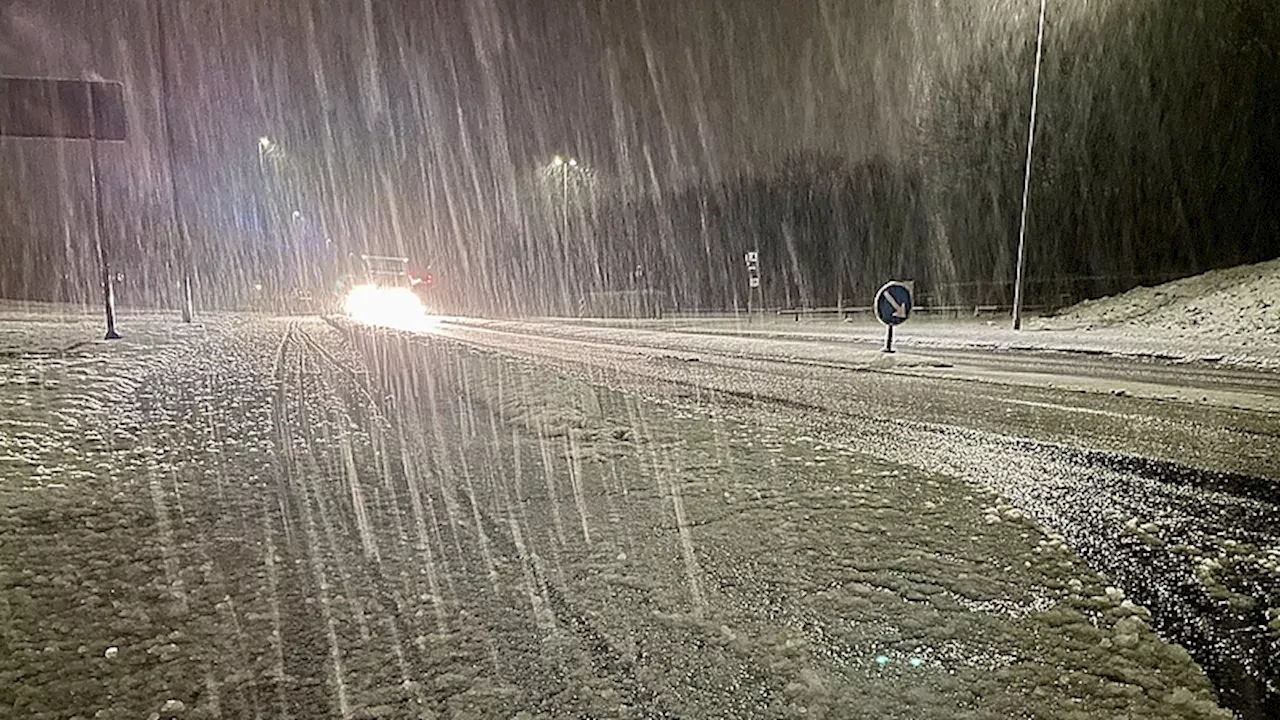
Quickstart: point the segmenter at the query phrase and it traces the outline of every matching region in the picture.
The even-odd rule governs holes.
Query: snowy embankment
[[[55,303],[0,300],[0,356],[30,356],[96,353],[110,346],[104,339],[106,325],[102,307],[98,305],[89,306]],[[180,322],[176,313],[153,311],[126,310],[117,317],[117,329],[131,349],[134,345],[153,345],[201,332],[202,323],[186,324]],[[219,312],[216,317],[225,319],[235,316]],[[211,313],[206,316],[206,320],[216,316]]]
[[[1255,350],[1273,356],[1280,345],[1280,262],[1279,258],[1267,262],[1216,270],[1151,287],[1139,287],[1118,295],[1079,303],[1054,316],[1037,321],[1032,327],[1050,331],[1082,331],[1105,330],[1130,332],[1139,337],[1161,337],[1172,341],[1215,342],[1235,348]]]
[[[43,354],[66,351],[74,347],[102,339],[105,327],[103,319],[85,309],[49,304],[18,303],[11,301],[0,301],[0,353],[9,355],[22,354]]]

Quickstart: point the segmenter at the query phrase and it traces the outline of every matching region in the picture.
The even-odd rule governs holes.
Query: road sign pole
[[[913,304],[913,284],[909,281],[889,281],[876,294],[872,309],[879,321],[886,326],[886,338],[882,353],[893,353],[894,326],[906,321],[910,315]]]
[[[99,174],[98,143],[102,141],[122,141],[126,139],[124,86],[117,82],[43,78],[0,77],[0,96],[9,101],[0,103],[0,136],[88,140],[89,146],[90,179],[94,205],[94,218],[91,230],[99,263],[106,321],[106,339],[120,339],[115,327],[115,305],[114,284],[109,258],[109,245],[104,228],[104,211]]]
[[[109,340],[122,338],[115,329],[115,304],[114,283],[110,266],[107,242],[104,231],[104,212],[99,174],[98,145],[95,128],[88,140],[90,149],[90,164],[91,186],[94,199],[94,220],[93,235],[100,266],[106,321],[105,339]],[[88,92],[90,118],[95,118],[94,109],[93,92]]]

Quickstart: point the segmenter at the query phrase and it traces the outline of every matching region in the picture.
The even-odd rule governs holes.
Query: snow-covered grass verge
[[[504,333],[509,333],[667,350],[671,351],[670,359],[697,360],[702,353],[746,359],[779,359],[791,362],[831,365],[853,369],[900,369],[945,366],[944,362],[920,353],[886,354],[877,349],[841,345],[821,344],[779,336],[765,340],[728,333],[689,333],[595,325],[584,326],[568,323],[457,318],[450,318],[443,322],[444,332],[451,324]]]
[[[231,697],[222,696],[244,659],[216,660],[244,618],[228,618],[223,573],[252,572],[240,500],[259,505],[254,474],[262,472],[262,446],[272,438],[244,434],[256,415],[269,408],[270,378],[237,366],[235,346],[253,322],[227,317],[188,327],[166,314],[125,314],[119,321],[124,340],[103,341],[100,316],[27,307],[0,310],[0,612],[4,650],[0,652],[0,717],[119,719],[157,717],[211,718],[238,714]],[[236,538],[214,551],[219,538]],[[272,347],[263,352],[269,372]],[[228,561],[227,546],[240,551]]]
[[[980,349],[1076,352],[1191,362],[1204,362],[1280,368],[1280,259],[1257,264],[1221,269],[1151,287],[1140,287],[1116,296],[1085,301],[1045,318],[1028,318],[1022,331],[1012,331],[1008,317],[952,317],[918,313],[897,329],[896,344],[905,349]],[[643,320],[569,318],[548,320],[547,325],[579,325],[583,327],[736,335],[813,341],[883,343],[885,329],[864,313],[843,323],[832,316],[740,316]]]

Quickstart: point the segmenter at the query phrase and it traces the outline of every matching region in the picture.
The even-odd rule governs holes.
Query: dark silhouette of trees
[[[1273,5],[1262,0],[1203,1],[1171,3],[1105,3],[1103,13],[1087,13],[1080,3],[1054,3],[1046,32],[1038,125],[1030,195],[1028,269],[1041,300],[1058,292],[1102,294],[1228,265],[1266,260],[1280,252],[1280,217],[1273,212],[1280,180],[1276,138],[1280,130],[1280,25]],[[1022,183],[1034,47],[1034,26],[997,25],[991,32],[979,33],[963,53],[963,61],[937,77],[916,156],[954,253],[957,279],[997,285],[1011,277]]]

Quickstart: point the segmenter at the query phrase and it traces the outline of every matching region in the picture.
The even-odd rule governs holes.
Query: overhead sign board
[[[126,137],[124,86],[118,82],[60,79],[0,77],[0,136],[73,139],[90,139],[104,141],[123,141]]]
[[[912,305],[912,294],[911,287],[906,283],[895,281],[888,282],[877,292],[873,308],[877,317],[881,323],[890,326],[898,325],[906,321],[911,313]]]

